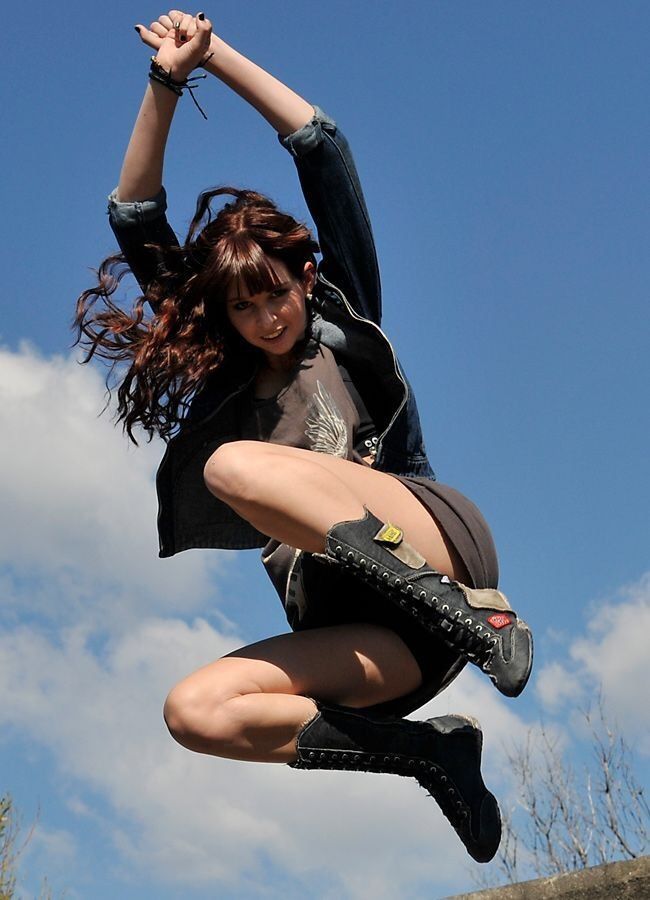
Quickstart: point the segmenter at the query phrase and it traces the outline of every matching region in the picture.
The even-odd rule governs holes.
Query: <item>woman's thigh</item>
[[[366,623],[351,623],[275,636],[240,649],[196,671],[177,686],[175,691],[182,694],[189,703],[215,709],[234,697],[259,693],[304,695],[321,701],[353,707],[370,706],[403,696],[418,688],[422,680],[420,668],[408,647],[396,633],[382,626]]]
[[[352,493],[361,507],[365,506],[379,519],[399,526],[404,533],[405,539],[419,551],[433,568],[464,583],[468,576],[461,558],[433,515],[403,483],[391,475],[351,461],[308,450],[261,442],[237,442],[237,451],[240,459],[247,457],[244,468],[251,473],[251,479],[260,478],[263,485],[268,481],[268,472],[272,472],[275,479],[284,479],[293,489],[282,492],[283,512],[293,514],[297,522],[310,514],[308,490],[300,490],[298,462],[310,464],[311,468],[322,472],[323,488],[331,496],[339,489],[348,496]],[[291,545],[305,547],[295,541]],[[309,487],[313,486],[314,480],[310,478]]]

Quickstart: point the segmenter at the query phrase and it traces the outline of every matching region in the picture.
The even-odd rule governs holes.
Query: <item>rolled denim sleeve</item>
[[[108,195],[108,211],[111,223],[119,227],[130,227],[144,224],[162,216],[166,213],[167,207],[166,191],[162,186],[160,191],[153,198],[142,201],[119,201],[116,188]]]
[[[336,130],[336,122],[325,113],[318,106],[314,106],[314,115],[311,120],[298,130],[286,136],[279,136],[280,143],[295,157],[300,157],[315,149],[323,140],[323,125]]]
[[[161,188],[160,192],[152,198],[141,201],[120,201],[117,197],[117,188],[108,197],[109,222],[128,265],[144,292],[152,281],[163,271],[167,269],[166,249],[178,246],[178,240],[165,215],[167,206],[165,189]]]
[[[347,140],[332,118],[314,106],[314,116],[307,124],[292,134],[278,138],[294,159],[304,197],[316,226],[323,259],[320,268],[323,276],[341,290],[359,314],[379,324],[381,319],[381,285],[372,228],[355,164]]]

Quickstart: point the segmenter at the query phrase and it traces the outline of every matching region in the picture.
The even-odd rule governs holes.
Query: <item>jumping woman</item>
[[[122,252],[101,264],[99,284],[81,295],[75,321],[88,357],[105,356],[118,370],[118,416],[132,440],[136,426],[168,442],[158,474],[160,555],[165,558],[189,548],[263,548],[262,561],[282,601],[292,631],[240,649],[197,670],[172,689],[164,705],[165,720],[174,739],[193,751],[232,759],[284,763],[299,769],[341,769],[412,776],[433,796],[476,861],[490,861],[498,848],[501,830],[498,803],[485,786],[480,771],[482,735],[476,720],[455,714],[418,722],[402,718],[443,690],[468,661],[481,669],[504,695],[516,696],[524,689],[532,664],[531,632],[497,589],[497,560],[489,530],[478,509],[455,489],[436,482],[425,452],[414,394],[381,326],[380,282],[371,225],[349,146],[335,122],[215,36],[208,19],[173,10],[148,27],[136,26],[142,41],[154,50],[149,81],[125,156],[118,186],[109,199],[110,220]],[[259,192],[223,187],[202,193],[185,242],[180,245],[165,217],[166,199],[162,181],[165,146],[179,96],[196,85],[191,73],[200,66],[236,92],[266,119],[292,157],[318,237]],[[112,298],[127,268],[136,276],[143,294],[129,313]]]

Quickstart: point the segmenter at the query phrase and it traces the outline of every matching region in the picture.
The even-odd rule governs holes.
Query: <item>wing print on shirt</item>
[[[317,381],[317,391],[314,395],[309,414],[305,421],[307,426],[305,433],[311,443],[311,447],[313,451],[343,458],[347,458],[348,452],[348,428],[333,398],[318,379]]]

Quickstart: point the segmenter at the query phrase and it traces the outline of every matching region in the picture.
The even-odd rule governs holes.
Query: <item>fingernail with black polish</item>
[[[134,30],[139,34],[140,34],[140,30],[139,26],[134,26]]]
[[[200,12],[197,17],[199,20],[203,21],[205,18],[205,14],[202,12]]]

